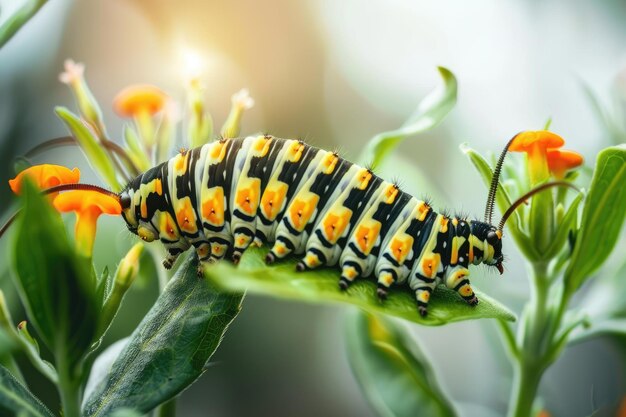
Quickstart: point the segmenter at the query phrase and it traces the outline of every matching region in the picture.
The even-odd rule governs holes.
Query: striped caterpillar
[[[479,303],[470,285],[468,265],[482,263],[495,267],[502,273],[502,230],[506,219],[530,194],[524,196],[510,207],[497,228],[491,222],[500,169],[509,145],[502,152],[495,171],[483,221],[452,217],[437,213],[428,204],[401,191],[397,185],[383,180],[367,169],[342,159],[335,153],[316,148],[297,140],[289,140],[263,135],[240,139],[224,139],[181,153],[133,179],[119,195],[123,216],[130,231],[145,241],[161,240],[168,254],[162,265],[170,269],[179,255],[193,245],[199,258],[199,275],[205,265],[226,257],[237,263],[249,244],[271,244],[271,249],[265,260],[269,264],[293,254],[305,254],[297,265],[298,271],[338,265],[341,270],[339,288],[346,289],[357,278],[375,275],[378,283],[377,295],[383,301],[391,285],[406,283],[415,292],[420,315],[425,316],[430,296],[439,281],[454,290],[471,306]]]

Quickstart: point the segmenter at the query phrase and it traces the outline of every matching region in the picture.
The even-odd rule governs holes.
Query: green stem
[[[515,369],[511,402],[512,408],[510,408],[508,416],[512,417],[527,417],[531,416],[532,409],[534,401],[544,370],[530,364],[524,365],[519,362]]]
[[[80,387],[81,383],[81,376],[75,374],[72,370],[73,367],[69,364],[64,352],[56,355],[55,354],[58,372],[58,383],[57,387],[60,395],[63,413],[63,417],[81,417],[81,412],[80,408],[81,402],[81,391]]]
[[[525,322],[518,330],[521,334],[521,344],[517,349],[519,353],[514,370],[514,380],[508,417],[527,417],[531,416],[533,404],[543,373],[547,367],[545,358],[551,343],[546,343],[546,337],[550,338],[552,334],[546,334],[546,330],[549,326],[548,307],[548,296],[551,282],[548,275],[548,265],[544,263],[534,263],[533,267],[531,308]]]

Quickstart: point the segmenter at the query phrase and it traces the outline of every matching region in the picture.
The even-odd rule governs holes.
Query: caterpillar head
[[[134,186],[135,181],[132,181],[119,195],[120,201],[122,208],[122,215],[127,225],[129,231],[134,234],[139,236],[144,241],[150,242],[158,238],[158,231],[154,228],[150,222],[145,222],[140,218],[141,208],[141,200],[138,188]]]
[[[474,255],[472,261],[475,264],[483,263],[487,265],[496,267],[501,275],[504,270],[502,265],[504,257],[502,251],[502,232],[492,225],[488,223],[475,220],[470,222],[470,228],[471,232],[470,241]]]

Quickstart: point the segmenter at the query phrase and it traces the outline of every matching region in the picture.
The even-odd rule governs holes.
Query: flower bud
[[[196,78],[190,81],[187,92],[188,96],[189,123],[188,130],[189,141],[192,148],[203,145],[209,141],[213,133],[213,121],[210,114],[205,109],[205,102],[203,96],[204,88],[199,80]]]
[[[68,85],[71,89],[77,102],[81,115],[93,128],[100,139],[106,137],[105,129],[102,116],[102,112],[98,104],[90,90],[84,78],[84,65],[81,63],[75,63],[72,59],[67,59],[64,64],[66,70],[59,75],[59,80],[63,83]]]
[[[27,321],[22,321],[17,325],[17,330],[19,337],[23,340],[36,351],[37,355],[39,355],[40,351],[38,343],[31,335],[28,330],[27,325]]]
[[[231,99],[232,101],[231,110],[229,115],[221,130],[222,137],[227,138],[233,138],[239,136],[241,125],[241,118],[244,111],[254,107],[254,101],[252,97],[250,97],[248,89],[241,89],[240,91],[234,94]]]
[[[115,292],[115,286],[119,285],[120,286],[126,288],[130,287],[137,275],[139,270],[139,260],[144,248],[143,243],[139,242],[133,246],[119,264],[115,277],[115,282],[113,290]]]

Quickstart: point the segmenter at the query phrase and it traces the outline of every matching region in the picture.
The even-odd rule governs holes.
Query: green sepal
[[[0,365],[0,415],[5,416],[51,417],[54,416],[37,397],[36,397],[13,376],[4,366]]]
[[[385,132],[380,133],[373,137],[368,143],[360,161],[374,169],[387,157],[389,153],[399,145],[406,137],[418,134],[428,130],[434,127],[441,122],[454,106],[457,98],[457,81],[453,73],[449,70],[443,67],[438,67],[439,73],[443,80],[443,84],[434,90],[420,102],[416,110],[406,121],[400,128]]]
[[[546,251],[542,253],[542,259],[549,260],[555,258],[567,243],[572,230],[576,230],[578,217],[578,207],[584,196],[584,195],[581,191],[574,199],[563,216],[562,220],[558,223],[556,231],[549,246]]]
[[[135,165],[140,171],[144,172],[150,168],[151,164],[148,158],[135,129],[125,124],[123,131],[123,135],[127,150],[129,156]]]
[[[108,415],[113,410],[126,407],[145,413],[172,398],[196,380],[206,370],[207,362],[217,348],[227,328],[240,310],[243,295],[220,292],[206,280],[197,278],[197,263],[193,255],[179,269],[131,337],[128,343],[112,365],[108,374],[89,396],[84,404],[83,415],[92,417]]]
[[[440,417],[451,417],[457,415],[450,401],[438,382],[429,360],[421,350],[417,341],[412,338],[404,328],[380,316],[358,312],[354,312],[348,316],[346,328],[347,344],[346,354],[353,372],[366,398],[381,417],[411,417],[417,415]]]
[[[68,363],[73,364],[78,362],[92,342],[99,311],[95,290],[95,275],[90,260],[76,253],[73,245],[68,241],[65,228],[60,216],[51,206],[46,198],[27,180],[23,184],[21,200],[23,209],[17,220],[13,254],[13,260],[15,283],[31,324],[36,328],[38,334],[56,356],[63,356]]]
[[[565,272],[565,283],[567,292],[572,293],[600,267],[611,253],[621,233],[622,226],[626,212],[626,172],[626,144],[603,149],[598,155],[595,170],[583,210],[581,226],[576,236],[576,241],[570,262]]]
[[[506,224],[517,245],[526,257],[530,260],[536,260],[540,259],[540,255],[529,240],[527,236],[521,231],[521,220],[516,210],[509,218]],[[486,160],[477,152],[466,144],[460,145],[461,151],[468,156],[486,185],[489,188],[493,175],[493,171]],[[512,202],[505,188],[500,184],[496,196],[496,203],[502,214],[510,207]],[[487,193],[485,193],[485,200],[487,197]]]
[[[222,262],[205,269],[205,275],[222,287],[235,291],[242,291],[314,303],[340,302],[354,305],[370,312],[387,314],[425,325],[438,325],[465,320],[484,318],[497,318],[510,321],[515,321],[515,315],[500,303],[476,290],[480,303],[475,307],[471,307],[456,293],[442,285],[437,287],[429,303],[428,315],[425,319],[418,312],[414,293],[405,286],[398,286],[390,289],[388,299],[381,303],[376,296],[376,284],[373,280],[358,279],[345,292],[339,289],[339,271],[335,268],[325,268],[304,272],[297,272],[295,268],[297,260],[292,258],[268,267],[264,261],[268,248],[249,247],[236,268],[226,262]]]
[[[117,178],[114,165],[110,157],[88,126],[76,115],[64,107],[59,106],[54,109],[56,113],[80,145],[87,158],[88,162],[94,169],[107,183],[116,192],[121,190],[121,186]]]

